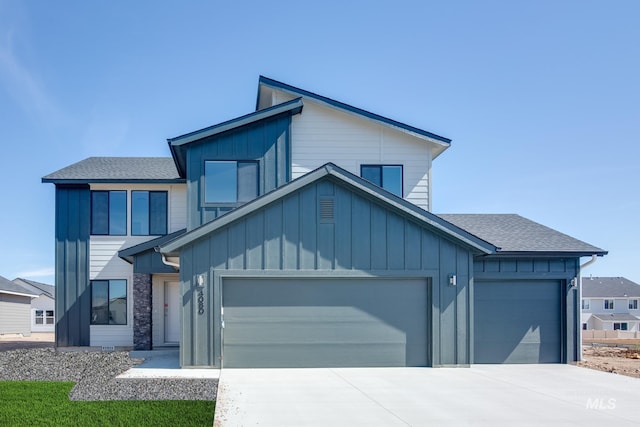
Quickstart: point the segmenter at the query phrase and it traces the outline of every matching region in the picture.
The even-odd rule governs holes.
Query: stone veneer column
[[[152,350],[152,280],[150,274],[146,274],[134,273],[133,294],[133,306],[134,314],[133,334],[134,350]]]

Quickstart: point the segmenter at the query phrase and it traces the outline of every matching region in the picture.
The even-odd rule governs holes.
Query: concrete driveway
[[[475,365],[470,368],[345,368],[323,369],[223,369],[220,377],[214,426],[449,426],[472,425],[476,426],[551,425],[601,426],[605,425],[628,426],[640,425],[640,380],[568,365]]]

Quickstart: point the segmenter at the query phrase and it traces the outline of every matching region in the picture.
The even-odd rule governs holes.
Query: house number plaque
[[[198,313],[199,315],[203,315],[205,311],[204,304],[204,295],[203,290],[198,290],[197,297],[198,309]]]

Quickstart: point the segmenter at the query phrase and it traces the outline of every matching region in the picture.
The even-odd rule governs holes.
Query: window
[[[163,235],[167,234],[167,191],[131,191],[131,235]]]
[[[613,327],[614,330],[621,330],[625,331],[628,330],[628,323],[624,322],[614,322]]]
[[[587,330],[587,323],[582,323],[582,330]]]
[[[126,280],[96,280],[91,282],[91,324],[96,325],[127,325],[127,284]]]
[[[258,161],[205,161],[205,180],[204,203],[244,203],[255,199],[259,193]]]
[[[607,310],[613,310],[614,308],[614,300],[612,299],[605,299],[604,302],[604,309]]]
[[[403,167],[400,165],[361,165],[361,177],[400,197],[403,197]]]
[[[91,191],[91,235],[127,235],[127,195],[126,191]]]
[[[34,314],[35,318],[35,324],[38,325],[53,325],[54,323],[54,311],[52,310],[35,310]]]
[[[638,299],[630,299],[629,302],[628,306],[630,310],[637,310],[638,308]]]
[[[588,299],[583,299],[582,302],[582,309],[587,310],[591,309],[590,308],[590,300]]]

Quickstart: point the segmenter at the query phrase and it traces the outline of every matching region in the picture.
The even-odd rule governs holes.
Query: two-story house
[[[620,331],[639,332],[640,318],[640,285],[623,277],[583,277],[582,282],[582,329],[586,331]]]
[[[131,346],[139,350],[179,344],[183,367],[445,366],[478,363],[565,363],[578,360],[580,324],[577,284],[581,256],[602,256],[607,252],[517,215],[436,215],[431,212],[431,163],[451,145],[449,139],[265,77],[260,77],[255,112],[168,140],[171,158],[88,158],[42,178],[56,186],[56,336],[57,346]]]

